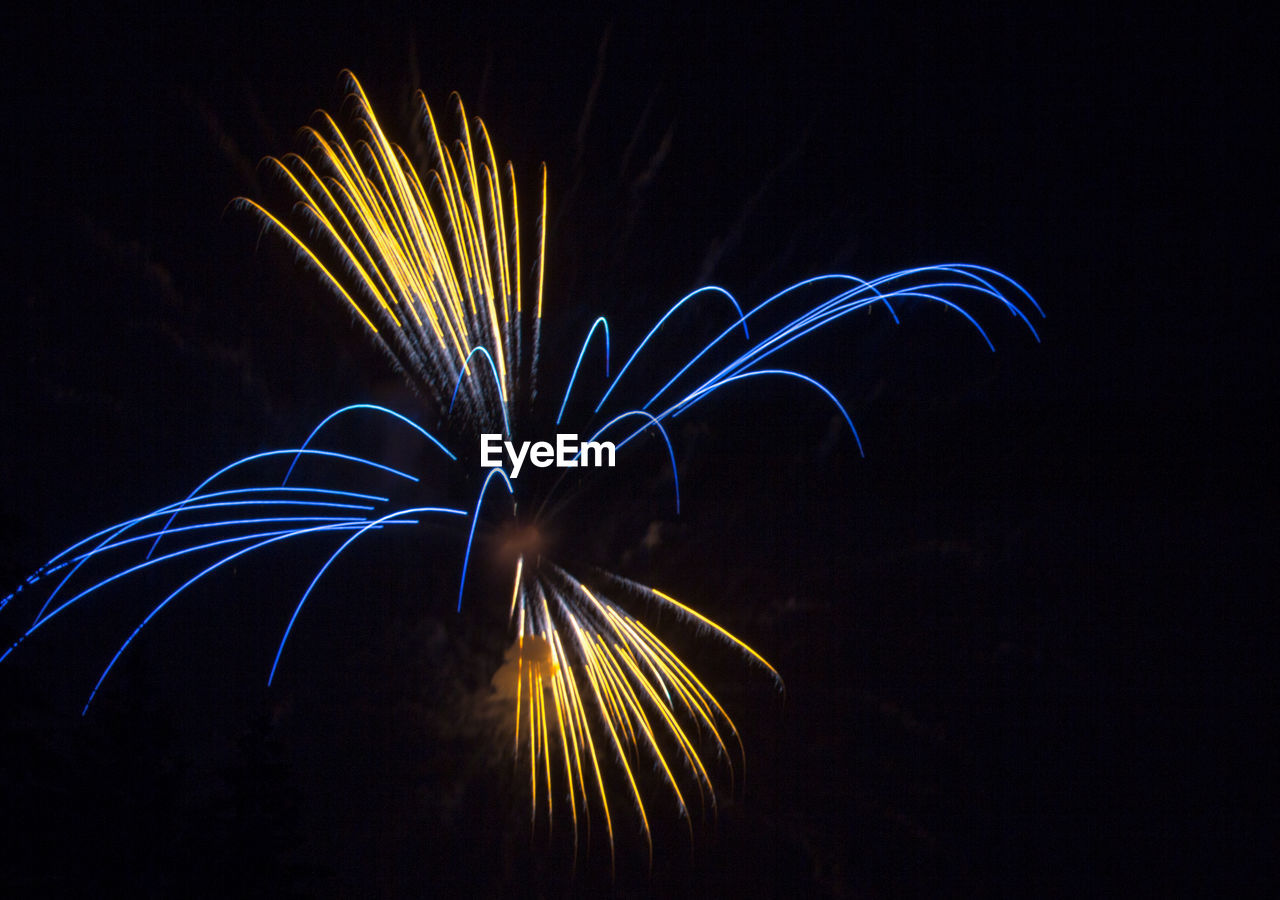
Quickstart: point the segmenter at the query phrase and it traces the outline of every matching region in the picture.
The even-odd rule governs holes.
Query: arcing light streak
[[[702,801],[715,805],[715,789],[700,751],[698,730],[705,732],[721,758],[729,759],[721,728],[727,727],[741,750],[737,729],[719,702],[683,661],[642,622],[561,568],[545,561],[531,577],[522,560],[517,569],[513,608],[517,624],[516,740],[524,727],[530,762],[530,788],[535,810],[542,780],[549,805],[553,794],[552,758],[558,754],[564,777],[558,788],[570,799],[576,848],[578,811],[589,807],[592,795],[598,795],[611,848],[614,822],[600,756],[607,749],[620,769],[652,852],[649,817],[634,764],[637,752],[646,752],[671,792],[683,817],[690,811],[681,786],[680,768],[692,777]],[[719,626],[664,593],[617,579],[618,583],[656,598],[709,627],[775,673],[755,650]],[[545,657],[539,665],[527,648],[545,648]],[[592,713],[602,726],[592,727]]]
[[[355,463],[415,481],[412,476],[376,462],[347,454],[315,449],[290,449],[253,454],[219,470],[180,502],[125,521],[82,540],[52,558],[6,599],[5,607],[19,592],[65,569],[65,574],[44,600],[33,621],[0,656],[2,663],[20,644],[66,610],[91,595],[131,575],[162,567],[176,560],[194,559],[222,547],[250,544],[214,561],[155,606],[138,624],[107,665],[84,706],[86,711],[116,661],[138,634],[176,596],[232,560],[279,542],[310,535],[354,530],[356,538],[371,529],[397,524],[418,524],[403,517],[418,513],[465,515],[464,511],[439,507],[421,507],[370,516],[389,499],[376,494],[329,488],[289,486],[259,486],[204,492],[213,481],[253,463],[293,456],[286,478],[301,455]],[[105,561],[126,547],[150,541],[150,547],[141,561],[131,564]],[[318,507],[351,512],[351,516],[279,515],[259,513],[264,506],[281,512]],[[161,536],[179,543],[179,547],[158,556],[154,553]],[[141,524],[165,520],[160,529],[142,534],[129,534]],[[178,516],[200,515],[211,518],[183,525],[173,524]],[[50,609],[62,591],[74,582],[80,589]],[[106,574],[84,575],[89,565],[109,565]],[[348,539],[321,570],[321,574],[354,539]],[[364,503],[337,502],[334,498],[368,501]]]
[[[515,172],[508,162],[504,179],[488,132],[478,119],[472,131],[459,100],[460,139],[446,147],[424,96],[418,93],[422,122],[436,166],[421,176],[402,149],[387,139],[358,80],[347,72],[359,140],[352,140],[327,113],[303,131],[310,153],[267,160],[291,198],[292,212],[278,215],[253,199],[235,201],[280,235],[340,298],[409,380],[437,403],[446,437],[437,437],[401,413],[363,402],[342,407],[322,420],[299,447],[252,454],[215,472],[183,500],[99,532],[53,558],[0,604],[5,610],[19,594],[61,573],[33,622],[0,658],[74,604],[135,573],[188,562],[199,569],[149,612],[109,660],[89,701],[135,636],[174,598],[233,560],[296,538],[342,538],[312,578],[289,616],[267,679],[274,682],[293,627],[321,578],[358,537],[385,527],[416,524],[418,516],[467,517],[457,608],[461,611],[488,487],[499,476],[510,496],[513,517],[531,510],[516,550],[509,616],[513,642],[493,684],[512,705],[515,753],[528,759],[531,818],[536,821],[541,801],[551,822],[554,796],[566,797],[577,851],[580,824],[600,809],[612,857],[618,795],[628,798],[653,851],[643,760],[686,818],[694,786],[702,806],[716,803],[709,750],[733,772],[728,744],[742,745],[735,725],[713,693],[657,634],[622,604],[623,597],[673,611],[685,622],[713,634],[782,681],[760,653],[711,619],[665,592],[601,571],[586,579],[551,561],[539,530],[567,508],[564,471],[551,483],[517,487],[502,468],[489,470],[471,503],[445,506],[392,499],[383,482],[418,491],[418,476],[371,459],[313,446],[335,418],[364,411],[407,424],[457,466],[471,463],[464,451],[482,434],[503,433],[515,444],[518,431],[552,418],[537,402],[546,250],[547,177],[544,165],[532,272],[524,272]],[[987,267],[955,263],[907,270],[869,280],[837,273],[808,277],[746,310],[724,287],[705,286],[677,300],[662,314],[611,378],[609,324],[602,315],[592,322],[567,380],[553,423],[588,410],[573,433],[610,434],[619,450],[656,429],[672,468],[675,512],[680,510],[679,464],[666,422],[731,385],[768,376],[815,388],[835,406],[862,451],[853,416],[832,390],[808,374],[773,361],[804,338],[864,310],[883,306],[896,325],[903,304],[936,304],[962,315],[991,349],[995,346],[977,318],[952,297],[990,301],[1038,335],[1020,303],[1040,311],[1022,285]],[[727,297],[735,314],[722,332],[699,347],[679,348],[685,333],[671,324],[679,310],[710,293]],[[592,381],[582,364],[597,328],[604,332],[604,375],[596,401],[569,401]],[[672,376],[644,386],[633,364],[645,349],[675,370]],[[304,461],[343,480],[330,487],[289,485]],[[211,491],[213,482],[252,475],[263,483]],[[536,300],[524,302],[525,275],[536,276]],[[150,544],[140,561],[120,562],[120,554]],[[344,489],[356,477],[375,479],[365,492]],[[620,387],[630,371],[627,387],[646,401],[633,405]],[[822,289],[829,293],[815,305],[805,298]]]
[[[296,154],[268,161],[295,195],[294,213],[316,236],[318,248],[255,200],[238,200],[281,233],[347,302],[374,337],[415,384],[441,400],[441,392],[461,383],[473,353],[482,348],[494,369],[494,386],[471,380],[465,392],[468,416],[482,417],[506,409],[507,398],[530,360],[521,359],[525,318],[519,245],[519,217],[513,168],[507,165],[510,200],[504,198],[497,160],[488,134],[479,123],[485,155],[477,159],[464,108],[457,102],[463,137],[451,152],[440,139],[434,116],[422,93],[417,97],[437,165],[423,182],[403,151],[386,138],[359,81],[347,72],[362,140],[353,143],[326,113],[319,127],[304,130],[315,156],[315,164]],[[541,316],[546,193],[545,178],[536,268],[538,283],[535,319]],[[334,255],[337,265],[327,265],[319,258],[325,251]],[[349,290],[335,272],[345,272],[352,282]],[[495,390],[502,402],[493,404],[487,390]]]

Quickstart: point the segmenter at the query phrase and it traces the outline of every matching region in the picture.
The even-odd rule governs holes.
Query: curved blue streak
[[[857,283],[857,287],[837,294],[783,326],[763,341],[752,347],[726,366],[704,385],[762,360],[802,336],[827,325],[844,315],[881,301],[890,312],[895,322],[899,321],[887,296],[881,293],[874,282],[867,282],[854,276],[828,275],[807,280],[773,296],[752,310],[752,314],[795,289],[820,280],[832,279],[851,280]],[[645,405],[646,409],[675,382],[673,378]],[[859,297],[863,290],[871,290],[875,296]],[[692,366],[695,358],[677,374],[677,378]],[[723,334],[712,343],[717,343],[727,335]],[[890,296],[899,296],[891,292]]]
[[[47,572],[61,560],[83,546],[102,536],[120,532],[148,518],[164,514],[180,507],[191,499],[202,500],[246,494],[271,493],[303,493],[336,496],[379,502],[385,502],[389,499],[383,496],[333,489],[301,487],[268,486],[239,488],[213,492],[180,502],[167,505],[151,512],[108,527],[86,537],[67,547],[51,558],[37,570],[37,575],[29,578],[28,583],[38,579],[38,574]],[[187,509],[196,508],[188,505]]]
[[[293,627],[305,603],[321,578],[333,562],[357,539],[371,529],[379,527],[385,523],[403,516],[419,513],[437,513],[466,515],[465,510],[440,507],[420,507],[396,511],[364,525],[338,548],[317,572],[296,606],[283,634],[267,680],[268,686],[272,684],[282,654]]]
[[[1022,285],[997,270],[969,264],[947,264],[907,269],[868,281],[850,275],[836,274],[817,276],[797,283],[770,297],[746,314],[748,319],[782,297],[810,284],[823,280],[834,279],[855,281],[859,288],[843,292],[796,318],[721,371],[720,377],[760,361],[800,337],[828,324],[841,316],[874,302],[882,302],[897,324],[900,320],[889,299],[914,297],[938,302],[959,312],[972,324],[993,351],[995,345],[973,316],[956,303],[929,292],[949,288],[978,291],[1000,302],[1029,329],[1034,339],[1039,340],[1038,332],[1025,313],[991,282],[977,273],[981,272],[1006,281],[1018,290],[1043,318],[1040,307]],[[881,287],[925,273],[946,273],[960,276],[970,281],[931,283],[882,292]],[[688,362],[647,401],[643,408],[647,409],[710,350],[728,336],[734,329],[726,329]],[[858,297],[863,290],[871,292],[874,296]]]
[[[0,656],[0,663],[24,640],[59,614],[86,596],[105,586],[129,575],[176,558],[220,546],[268,536],[299,533],[297,528],[283,532],[271,531],[219,539],[179,550],[154,559],[149,559],[116,573],[93,584],[59,605],[47,614],[39,616],[22,636]],[[337,519],[332,524],[320,527],[332,528],[347,527],[366,522],[366,519]]]
[[[983,280],[977,276],[971,275],[973,271],[983,272],[1014,286],[1027,300],[1042,318],[1046,317],[1043,310],[1024,286],[1008,275],[992,268],[970,263],[947,263],[934,267],[960,271],[973,277]],[[1025,316],[1021,316],[1017,306],[1006,301],[1021,318],[1026,321]],[[1003,292],[996,291],[1003,297]]]
[[[945,272],[963,276],[978,284],[961,283],[929,284],[914,286],[909,291],[925,291],[945,286],[978,290],[989,295],[1001,303],[1028,328],[1037,342],[1041,341],[1038,333],[1025,313],[998,288],[975,272],[982,272],[1006,282],[1016,288],[1027,300],[1040,316],[1044,319],[1044,312],[1027,290],[1019,283],[1003,273],[987,267],[964,263],[948,263],[907,269],[884,277],[876,282],[886,282],[922,273]],[[900,296],[908,295],[908,291],[896,292]]]
[[[740,324],[747,339],[750,338],[745,316],[738,302],[730,292],[717,286],[705,286],[689,293],[674,304],[650,330],[628,359],[596,406],[593,412],[598,412],[635,359],[666,321],[685,303],[697,295],[706,292],[718,292],[727,297],[733,305],[739,317],[729,330],[735,330]]]
[[[166,530],[170,534],[237,526],[313,522],[348,522],[355,523],[369,521],[365,517],[313,516],[281,516],[279,517],[262,517],[224,520],[172,527]],[[136,543],[154,538],[160,531],[154,531],[104,545],[74,559],[79,561]],[[372,511],[372,506],[364,508]]]
[[[560,423],[571,391],[592,336],[598,327],[603,326],[604,330],[605,352],[605,376],[608,377],[609,364],[610,344],[608,325],[605,317],[601,316],[595,320],[584,341],[567,386],[556,421],[557,427]]]
[[[490,482],[496,476],[501,476],[513,498],[514,507],[514,488],[505,471],[500,468],[494,468],[487,474],[478,497],[471,524],[465,552],[459,590],[457,612],[461,611],[462,601],[466,575],[469,565],[469,560],[480,510]]]
[[[853,299],[860,291],[854,290],[840,294],[787,324],[728,364],[712,381],[724,375],[731,374],[766,358],[801,337],[826,326],[843,316],[864,308],[884,298],[865,297]]]
[[[674,482],[676,511],[679,515],[680,507],[679,476],[677,463],[674,454],[673,446],[665,428],[656,416],[643,410],[632,410],[618,415],[599,429],[588,441],[594,441],[610,427],[616,423],[630,416],[640,416],[646,418],[651,425],[657,428],[667,447],[672,468]],[[627,443],[642,433],[649,426],[647,425],[632,433],[614,448],[619,450]],[[574,457],[575,461],[582,452],[580,448],[578,454]]]
[[[675,416],[683,412],[699,400],[730,383],[752,377],[763,375],[779,375],[797,378],[816,387],[826,395],[840,411],[855,438],[860,454],[865,457],[859,436],[846,409],[829,389],[816,380],[802,373],[791,370],[776,369],[756,370],[731,376],[701,388],[688,396],[662,414],[659,419],[669,414]]]
[[[859,286],[875,290],[874,284],[852,275],[831,273],[812,277],[789,286],[763,301],[744,315],[742,323],[745,331],[745,320],[766,308],[777,300],[806,286],[823,280],[839,280],[856,282]],[[735,323],[711,341],[683,367],[644,404],[643,408],[647,409],[699,360],[736,329],[739,323]],[[897,322],[897,317],[892,308],[885,299],[885,304]]]
[[[878,285],[922,272],[957,271],[942,267],[927,267],[892,274],[862,285],[876,292],[876,297],[857,297],[862,288],[840,294],[792,321],[727,365],[705,383],[703,389],[723,382],[730,376],[769,357],[802,337],[830,324],[837,319],[877,301],[888,303],[889,298],[915,298],[933,301],[956,311],[973,326],[992,352],[996,350],[989,336],[972,314],[958,304],[930,291],[951,288],[973,290],[994,297],[1020,317],[1036,337],[1036,332],[1024,315],[985,280],[966,272],[979,283],[951,282],[929,284],[893,291],[886,295],[878,291]],[[674,383],[674,379],[651,398],[650,403]],[[698,395],[700,388],[688,396]],[[781,295],[775,295],[767,303]],[[723,338],[723,333],[714,343]]]
[[[286,492],[302,492],[344,496],[361,499],[371,499],[385,502],[385,498],[351,492],[308,488],[256,487],[216,492],[200,495],[199,488],[185,500],[167,505],[149,513],[110,527],[72,545],[53,558],[42,568],[46,569],[59,559],[80,547],[102,536],[106,536],[99,545],[78,559],[75,564],[49,596],[37,614],[37,620],[62,589],[87,561],[100,552],[117,537],[136,525],[148,519],[170,513],[170,518],[160,530],[154,533],[155,540],[146,557],[150,558],[157,548],[160,537],[166,533],[179,512],[216,506],[239,506],[277,503],[281,505],[309,505],[309,502],[284,500],[274,501],[262,501],[250,500],[209,504],[191,502],[217,497],[244,494]]]
[[[37,620],[23,637],[27,636],[37,628],[42,626],[59,613],[86,596],[105,586],[129,575],[173,559],[224,545],[257,538],[266,534],[277,534],[277,532],[269,532],[228,537],[184,548],[153,559],[149,559],[123,570],[94,583]],[[334,518],[331,524],[307,530],[319,530],[323,528],[332,528],[353,527],[369,520],[360,518]],[[295,533],[296,529],[286,533]]]
[[[512,437],[508,415],[507,404],[503,396],[503,387],[494,360],[485,347],[476,345],[468,354],[463,364],[463,371],[459,372],[448,410],[452,412],[457,393],[460,388],[464,374],[469,374],[469,363],[472,357],[479,353],[483,355],[488,362],[499,394],[505,430],[508,437]]]
[[[298,460],[301,455],[301,450],[305,450],[324,426],[339,415],[356,410],[367,409],[384,413],[407,424],[425,437],[445,453],[451,460],[456,461],[457,457],[436,438],[415,422],[407,417],[388,408],[374,404],[362,403],[345,406],[331,413],[317,425],[302,444],[298,454],[291,463],[282,482],[282,486],[287,483]]]
[[[855,299],[861,288],[839,294],[784,326],[728,364],[718,373],[706,382],[704,386],[737,372],[765,359],[804,336],[825,327],[840,318],[879,301],[888,306],[888,298],[878,293],[876,297],[862,297]],[[899,291],[888,295],[895,298],[905,295]],[[899,321],[895,313],[895,322]]]
[[[247,456],[224,467],[205,479],[187,498],[176,505],[173,515],[166,524],[166,528],[189,501],[193,499],[204,487],[230,470],[259,459],[288,454],[304,454],[344,460],[361,464],[393,474],[415,483],[420,479],[412,475],[383,464],[351,455],[330,451],[299,448],[265,451]],[[154,552],[163,534],[163,528],[161,535],[157,536],[156,541],[148,553],[148,558]]]
[[[313,532],[353,527],[349,524],[338,525],[334,524],[294,530],[269,536],[265,539],[222,558],[185,582],[154,608],[150,612],[134,630],[117,651],[101,674],[82,710],[81,716],[85,715],[101,685],[116,662],[132,641],[159,611],[186,589],[225,564],[239,557],[275,542]]]

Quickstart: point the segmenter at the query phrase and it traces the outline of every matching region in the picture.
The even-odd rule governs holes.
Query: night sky
[[[1275,580],[1261,576],[1270,367],[1262,366],[1278,247],[1273,147],[1276,72],[1249,12],[1150,16],[1119,2],[1061,13],[905,3],[819,14],[788,3],[758,14],[650,6],[573,15],[473,3],[284,13],[276,4],[218,13],[37,14],[8,26],[5,132],[7,227],[0,464],[0,596],[60,549],[106,525],[182,497],[219,466],[256,450],[295,445],[331,409],[371,401],[436,421],[316,279],[230,200],[283,196],[256,163],[292,150],[315,109],[341,110],[343,67],[358,73],[393,140],[416,141],[411,92],[421,86],[442,119],[456,90],[515,166],[530,217],[539,164],[550,170],[544,385],[555,395],[591,319],[605,313],[628,350],[675,299],[700,284],[720,283],[749,304],[810,275],[845,271],[868,278],[917,265],[963,260],[1013,275],[1045,309],[1040,344],[997,309],[976,307],[999,352],[944,310],[908,308],[899,327],[874,318],[840,323],[788,357],[847,403],[865,446],[865,459],[822,399],[781,385],[751,389],[700,409],[679,431],[683,510],[676,516],[657,455],[582,500],[558,534],[558,553],[669,589],[756,646],[786,678],[786,693],[728,648],[659,620],[736,720],[746,749],[746,773],[688,828],[662,793],[652,795],[653,869],[635,821],[619,816],[616,876],[598,832],[574,864],[565,820],[530,827],[528,797],[485,696],[504,647],[506,573],[478,574],[462,614],[452,609],[463,537],[442,529],[388,541],[338,570],[297,634],[277,684],[264,684],[279,632],[324,551],[280,553],[219,578],[155,619],[83,720],[77,713],[107,658],[178,576],[143,578],[50,626],[0,665],[0,894],[188,896],[1081,896],[1129,875],[1168,889],[1267,882],[1277,845],[1275,815],[1251,775],[1275,755],[1251,733],[1277,697],[1264,660]],[[0,611],[4,647],[31,621],[31,590]]]

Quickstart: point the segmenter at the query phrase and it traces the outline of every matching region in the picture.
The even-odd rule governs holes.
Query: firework
[[[613,856],[617,796],[628,797],[652,853],[648,806],[637,764],[646,760],[686,819],[694,803],[715,806],[715,771],[743,752],[736,727],[710,689],[634,610],[663,610],[728,644],[782,685],[778,672],[749,645],[690,606],[657,589],[603,571],[575,572],[544,545],[545,528],[567,505],[564,474],[520,480],[520,468],[476,466],[483,436],[512,449],[526,436],[541,438],[573,421],[587,444],[611,444],[625,468],[629,449],[657,440],[672,470],[672,508],[680,510],[679,473],[668,427],[672,420],[732,386],[765,378],[791,382],[831,403],[862,452],[852,416],[832,391],[802,370],[780,367],[775,358],[811,334],[857,314],[878,311],[896,321],[899,305],[932,302],[958,314],[994,349],[968,301],[985,301],[1035,331],[1024,307],[1040,312],[1028,293],[1008,277],[979,265],[951,264],[912,269],[869,280],[838,273],[808,278],[746,309],[724,288],[704,287],[674,302],[611,375],[609,325],[602,316],[591,323],[564,387],[543,398],[538,391],[546,249],[547,177],[543,167],[532,239],[522,221],[514,169],[499,164],[488,130],[455,100],[460,137],[446,144],[424,96],[417,96],[431,160],[421,168],[386,137],[358,81],[348,73],[354,124],[350,134],[324,112],[304,133],[307,151],[266,160],[294,201],[285,212],[248,198],[235,201],[280,236],[346,305],[359,325],[441,415],[433,430],[387,407],[356,403],[329,414],[298,446],[250,455],[217,471],[179,501],[97,532],[55,556],[6,599],[37,596],[37,613],[0,660],[61,614],[115,582],[157,567],[179,567],[185,577],[145,615],[108,661],[84,705],[84,711],[137,634],[184,591],[243,556],[298,541],[325,540],[334,547],[292,608],[267,677],[274,681],[295,624],[321,578],[352,544],[371,533],[453,521],[466,535],[455,601],[507,604],[510,648],[492,682],[497,696],[512,705],[515,758],[527,768],[531,817],[556,815],[553,798],[565,798],[577,848],[580,825],[597,809]],[[416,485],[420,476],[366,456],[343,452],[327,440],[333,420],[357,416],[415,432],[441,466],[459,466],[479,489],[462,503],[400,501],[380,484]],[[468,597],[467,580],[479,526],[496,516],[513,522],[504,533],[512,572],[510,598]],[[671,350],[673,319],[683,308],[724,321],[721,330],[683,353]],[[556,460],[563,467],[584,461],[582,448]],[[600,356],[604,379],[587,375]]]

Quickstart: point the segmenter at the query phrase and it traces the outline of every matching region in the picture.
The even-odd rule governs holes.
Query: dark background
[[[688,832],[662,798],[651,803],[657,856],[649,873],[634,822],[619,826],[616,880],[599,839],[572,864],[563,821],[530,829],[526,796],[482,701],[505,640],[492,614],[450,611],[459,539],[394,542],[336,579],[275,688],[262,685],[278,633],[315,557],[286,555],[212,586],[157,622],[84,720],[75,715],[105,660],[167,582],[142,585],[52,627],[0,666],[3,733],[1,880],[14,896],[132,889],[144,895],[385,896],[531,894],[818,896],[1078,895],[1130,876],[1172,888],[1271,883],[1275,814],[1255,777],[1274,755],[1256,733],[1277,692],[1263,659],[1274,587],[1262,574],[1270,371],[1263,363],[1278,238],[1272,185],[1275,65],[1262,59],[1265,29],[1247,6],[1151,15],[1121,3],[1055,12],[892,3],[834,13],[790,4],[752,13],[651,7],[582,15],[484,4],[333,9],[73,14],[52,6],[8,27],[5,133],[8,250],[0,470],[1,593],[85,533],[181,496],[213,469],[251,451],[295,443],[333,407],[374,398],[428,417],[338,306],[229,200],[265,194],[257,159],[299,148],[293,129],[341,103],[340,68],[359,73],[393,139],[413,141],[410,90],[421,85],[441,115],[456,89],[516,166],[529,211],[539,162],[550,167],[547,382],[596,314],[608,313],[625,348],[683,291],[715,281],[750,303],[808,275],[844,270],[867,277],[934,261],[980,262],[1014,275],[1045,308],[1041,343],[988,309],[994,356],[954,316],[914,310],[897,329],[845,322],[792,358],[847,401],[867,448],[863,460],[819,401],[781,387],[757,390],[699,413],[681,436],[685,511],[677,517],[653,471],[585,509],[564,550],[672,590],[755,645],[786,677],[786,696],[732,652],[671,632],[740,725],[749,774]],[[10,641],[25,594],[0,614]]]

